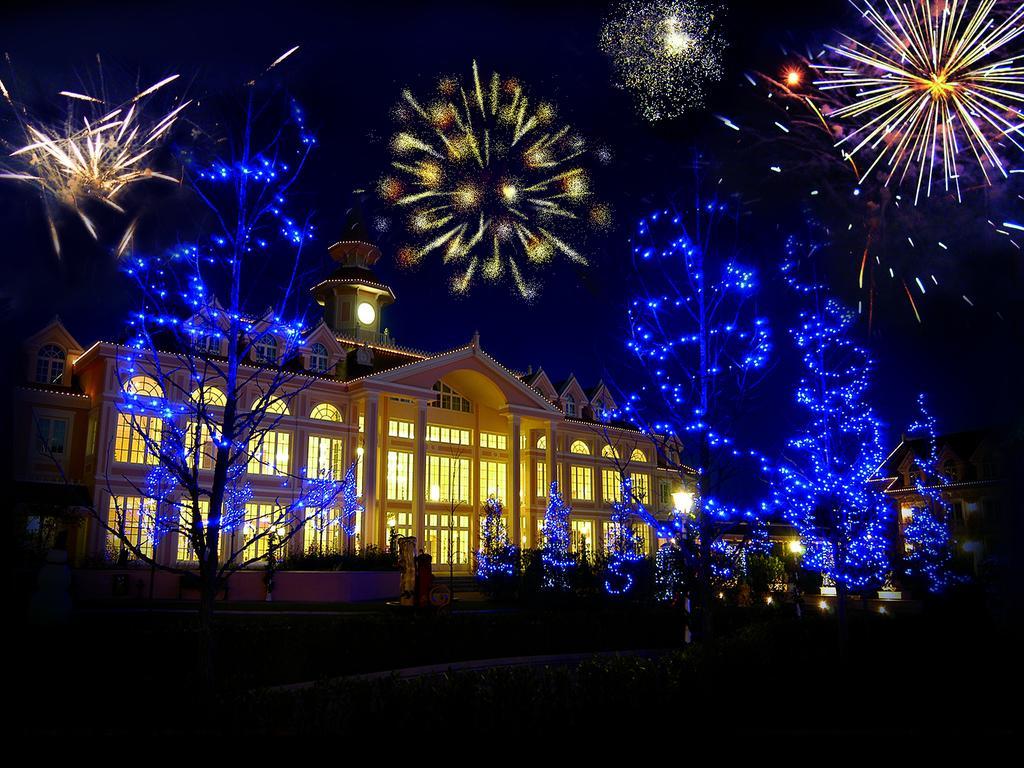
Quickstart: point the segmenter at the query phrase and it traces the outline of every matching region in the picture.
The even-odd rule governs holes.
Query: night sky
[[[783,239],[800,223],[808,184],[786,175],[766,181],[765,169],[738,162],[737,143],[746,139],[724,127],[715,114],[754,121],[760,108],[742,73],[755,69],[778,74],[789,60],[781,46],[818,48],[856,18],[845,2],[731,3],[726,19],[728,75],[712,94],[706,112],[654,128],[637,119],[628,95],[610,86],[608,64],[596,45],[605,3],[358,3],[194,3],[25,4],[25,10],[0,14],[0,49],[11,55],[0,74],[31,105],[59,104],[55,92],[94,78],[98,52],[109,80],[152,82],[175,71],[191,82],[187,94],[201,102],[188,116],[197,125],[216,119],[212,107],[289,47],[301,43],[302,49],[281,68],[281,83],[303,104],[321,143],[295,200],[315,211],[324,271],[328,269],[325,247],[334,241],[357,190],[371,190],[387,167],[392,108],[405,85],[425,92],[440,74],[466,75],[475,57],[483,70],[519,76],[535,94],[552,99],[583,134],[611,150],[612,162],[594,171],[600,196],[614,208],[616,225],[606,236],[590,241],[590,269],[561,264],[548,271],[546,290],[535,304],[525,305],[504,285],[479,285],[469,298],[449,298],[443,274],[432,261],[413,273],[393,266],[391,236],[381,239],[386,258],[379,271],[399,296],[384,321],[398,342],[435,351],[464,343],[479,329],[484,349],[516,370],[541,363],[555,381],[574,371],[586,386],[602,377],[628,384],[623,332],[630,275],[627,240],[638,218],[676,198],[685,187],[696,150],[716,160],[730,188],[749,202],[744,219],[766,287],[764,311],[775,314],[781,356],[760,395],[748,438],[773,451],[791,427],[791,354],[784,330],[792,310],[776,273]],[[1021,335],[1019,254],[985,222],[1014,219],[1015,189],[997,195],[975,196],[949,238],[951,253],[915,274],[937,274],[941,284],[919,300],[924,322],[919,325],[901,293],[887,284],[878,293],[870,343],[879,364],[875,396],[891,437],[898,438],[921,388],[929,392],[944,430],[1009,422],[1013,410]],[[111,255],[90,241],[70,217],[64,222],[65,258],[58,264],[50,249],[39,200],[29,189],[9,183],[0,185],[4,318],[19,339],[59,313],[82,343],[117,333],[132,299]],[[138,243],[155,248],[190,234],[190,208],[182,193],[152,183]],[[856,303],[856,257],[839,252],[821,267],[843,299]],[[919,233],[950,222],[938,206],[920,211]],[[383,212],[371,194],[364,203],[369,220]],[[974,298],[974,309],[960,298],[965,292]]]

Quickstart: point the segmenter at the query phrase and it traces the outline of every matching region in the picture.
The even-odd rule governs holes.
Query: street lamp
[[[694,493],[687,491],[678,491],[671,494],[673,501],[673,505],[676,512],[687,516],[692,510],[694,501]]]

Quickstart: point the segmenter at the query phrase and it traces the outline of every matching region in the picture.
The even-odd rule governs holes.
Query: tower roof
[[[382,256],[380,249],[369,240],[369,235],[359,206],[355,205],[347,211],[341,239],[328,247],[328,251],[331,257],[338,265],[334,271],[310,290],[320,301],[326,288],[342,284],[357,284],[378,290],[385,296],[384,303],[391,303],[395,298],[392,289],[377,276],[372,268]]]

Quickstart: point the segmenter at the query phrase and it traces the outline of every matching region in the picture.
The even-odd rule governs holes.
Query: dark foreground
[[[605,605],[554,609],[470,610],[441,619],[398,615],[378,607],[331,614],[238,612],[220,616],[217,625],[217,691],[206,695],[198,674],[198,636],[190,613],[94,612],[80,614],[69,628],[21,631],[13,658],[9,701],[19,702],[9,722],[22,734],[109,733],[123,736],[244,734],[382,737],[397,733],[412,739],[438,734],[539,733],[552,726],[600,740],[608,723],[624,730],[624,737],[645,739],[644,728],[672,737],[695,732],[857,732],[889,739],[912,731],[1009,733],[1017,725],[1009,705],[1011,682],[1019,668],[1010,632],[968,605],[934,606],[921,615],[855,615],[851,629],[851,658],[845,668],[837,662],[835,621],[813,610],[797,621],[790,608],[724,611],[718,618],[719,636],[713,644],[681,648],[682,622],[678,611],[659,607]],[[570,659],[402,678],[367,673],[433,664],[541,655],[575,654]],[[277,687],[306,681],[315,684],[297,688]]]

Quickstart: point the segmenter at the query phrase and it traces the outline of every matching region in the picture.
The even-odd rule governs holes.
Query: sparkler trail
[[[414,265],[431,253],[441,253],[443,263],[456,269],[450,285],[454,293],[467,293],[478,277],[493,282],[509,277],[523,299],[534,299],[541,287],[539,272],[559,255],[582,266],[589,262],[573,238],[583,230],[607,227],[611,217],[608,207],[594,200],[584,162],[590,152],[588,144],[567,125],[557,123],[554,105],[532,101],[519,81],[493,73],[489,79],[482,78],[474,60],[469,83],[444,77],[429,100],[422,101],[406,89],[396,112],[400,128],[392,140],[393,159],[391,173],[380,181],[379,194],[405,216],[410,243],[399,249],[399,264]]]
[[[1004,138],[1021,151],[1022,114],[1019,106],[1024,100],[1024,67],[1020,62],[1019,38],[1024,32],[1024,4],[1018,5],[1000,20],[998,12],[1006,3],[990,0],[973,3],[962,0],[886,0],[884,13],[869,0],[851,0],[878,38],[872,43],[845,36],[847,42],[827,48],[835,54],[838,62],[821,65],[822,78],[814,83],[824,91],[842,91],[852,99],[826,115],[835,124],[851,129],[836,144],[848,157],[863,153],[873,157],[861,175],[861,182],[878,167],[886,175],[885,184],[912,179],[915,205],[937,183],[961,200],[961,177],[969,161],[981,169],[985,182],[991,185],[993,172],[1005,177],[1008,173],[996,147]]]
[[[86,209],[87,202],[96,201],[120,213],[126,212],[117,199],[124,189],[142,180],[160,179],[177,183],[179,179],[151,168],[149,161],[182,112],[191,102],[185,101],[153,122],[144,117],[144,100],[178,78],[175,74],[146,88],[124,103],[112,108],[101,98],[71,91],[59,92],[72,102],[85,104],[89,112],[77,119],[73,107],[69,105],[64,123],[58,126],[47,126],[31,117],[23,107],[17,106],[5,86],[2,94],[13,108],[26,142],[9,154],[18,167],[0,173],[0,178],[34,184],[41,193],[54,249],[59,257],[61,249],[55,217],[56,207],[65,207],[74,212],[92,237],[98,239],[97,225]],[[129,234],[117,249],[120,256],[130,239]],[[134,223],[128,229],[134,232]]]

